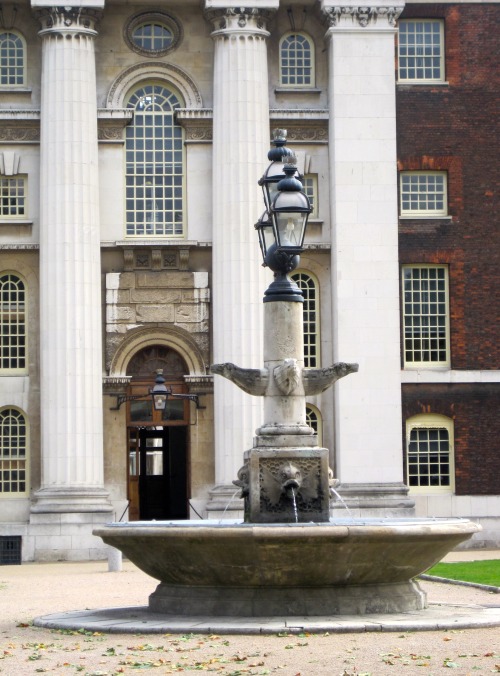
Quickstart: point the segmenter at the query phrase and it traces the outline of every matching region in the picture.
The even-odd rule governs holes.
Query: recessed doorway
[[[157,370],[162,369],[168,388],[175,393],[187,393],[183,377],[186,370],[183,360],[174,350],[161,346],[151,346],[138,353],[130,362],[128,374],[133,376],[127,393],[135,397],[127,403],[127,436],[129,520],[158,520],[187,519],[189,514],[189,448],[188,437],[190,405],[189,400],[169,398],[163,410],[155,410],[149,391],[152,387]]]

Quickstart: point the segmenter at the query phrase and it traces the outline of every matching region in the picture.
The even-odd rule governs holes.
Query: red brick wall
[[[454,420],[455,472],[455,491],[457,495],[485,495],[500,493],[498,464],[499,460],[499,414],[500,384],[494,383],[481,384],[403,384],[403,419],[425,413],[441,414]],[[403,430],[404,439],[407,433]]]
[[[500,342],[498,328],[500,313],[500,226],[498,216],[498,169],[500,154],[500,134],[498,123],[500,80],[498,62],[498,36],[500,29],[500,4],[437,5],[411,5],[406,6],[402,18],[440,18],[445,20],[446,85],[397,85],[398,163],[400,170],[447,170],[448,176],[449,209],[452,220],[427,219],[400,220],[400,263],[440,263],[449,265],[450,275],[451,348],[452,369],[500,369]]]

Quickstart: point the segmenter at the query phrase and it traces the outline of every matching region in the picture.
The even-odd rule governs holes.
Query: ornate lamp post
[[[303,251],[305,234],[311,207],[298,176],[295,156],[284,145],[287,132],[278,129],[274,136],[274,147],[268,154],[271,163],[259,182],[263,189],[266,210],[256,225],[264,264],[274,272],[274,279],[264,295],[264,369],[245,369],[229,363],[212,365],[212,372],[228,378],[246,392],[256,396],[264,396],[264,424],[258,429],[254,447],[244,453],[244,463],[234,483],[241,487],[245,503],[245,519],[253,523],[329,521],[330,487],[333,476],[328,464],[328,449],[318,447],[314,430],[306,423],[305,396],[321,393],[342,376],[357,370],[357,365],[340,363],[324,369],[304,369],[302,292],[288,275],[299,264],[299,255]]]

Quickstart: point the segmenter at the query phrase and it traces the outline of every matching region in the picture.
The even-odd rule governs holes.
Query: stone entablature
[[[0,110],[0,142],[4,144],[40,144],[40,111],[29,109],[15,109],[13,110]],[[123,129],[133,120],[133,111],[128,109],[99,109],[97,114],[98,118],[98,141],[104,143],[124,143]]]

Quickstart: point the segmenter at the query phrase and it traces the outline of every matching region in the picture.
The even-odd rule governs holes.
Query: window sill
[[[319,88],[298,87],[294,88],[295,87],[276,87],[274,90],[276,94],[285,94],[283,93],[290,94],[290,93],[297,94],[319,94],[323,91]]]
[[[20,86],[11,85],[13,86],[8,86],[2,85],[4,86],[0,86],[0,93],[12,93],[31,94],[32,92],[32,88],[28,87]]]
[[[410,215],[409,213],[404,215],[400,215],[399,218],[401,220],[439,220],[452,222],[452,217],[449,215],[442,215],[414,214]]]
[[[449,81],[431,81],[423,80],[421,81],[417,80],[412,81],[397,81],[397,87],[411,87],[415,86],[420,87],[424,86],[431,87],[437,86],[438,87],[449,87]]]
[[[0,226],[11,225],[33,226],[33,222],[32,220],[18,219],[1,219],[0,217]]]

